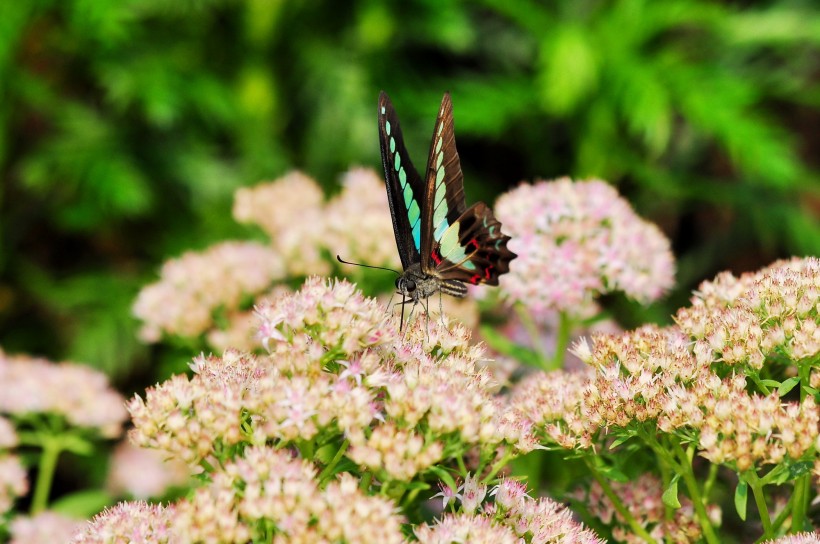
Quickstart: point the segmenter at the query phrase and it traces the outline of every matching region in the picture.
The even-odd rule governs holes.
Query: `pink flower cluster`
[[[147,499],[151,497],[160,497],[169,488],[175,486],[183,486],[189,483],[190,473],[187,466],[178,461],[165,459],[159,451],[145,448],[138,448],[127,442],[122,442],[115,449],[109,464],[109,470],[106,482],[106,489],[114,496],[120,497],[127,496],[137,499]]]
[[[458,514],[447,514],[431,525],[421,525],[415,529],[415,537],[423,544],[449,544],[455,542],[485,543],[489,544],[504,543],[517,544],[521,542],[556,544],[570,542],[578,544],[601,544],[605,541],[576,521],[569,510],[548,498],[533,499],[527,495],[525,486],[516,480],[504,479],[489,493],[496,498],[493,503],[482,504],[488,489],[470,477],[460,489],[463,493],[455,495],[462,502],[462,512]]]
[[[53,363],[47,360],[20,355],[13,356],[0,352],[0,383],[4,384],[0,390],[0,413],[22,416],[36,413],[43,414],[54,414],[64,417],[69,424],[94,429],[105,437],[112,438],[120,435],[122,425],[127,416],[123,397],[111,387],[105,375],[91,368],[75,363]]]
[[[210,482],[196,489],[193,495],[165,508],[138,503],[123,503],[95,518],[88,527],[74,538],[73,544],[132,541],[178,544],[189,542],[272,542],[276,544],[295,542],[346,542],[350,544],[385,543],[402,544],[401,524],[405,521],[395,513],[396,505],[384,498],[367,496],[358,489],[358,482],[347,474],[320,489],[313,466],[306,461],[295,459],[285,452],[266,447],[249,447],[238,459],[226,463],[212,474]]]
[[[39,514],[29,517],[21,516],[14,519],[11,524],[11,539],[9,544],[48,544],[69,542],[74,535],[86,524],[81,520],[74,519],[52,511],[45,511]]]
[[[133,312],[143,323],[140,335],[147,342],[157,342],[165,335],[196,337],[214,327],[214,312],[219,309],[229,312],[238,310],[244,298],[260,294],[269,289],[274,281],[284,278],[284,266],[281,256],[271,248],[254,242],[222,242],[202,252],[187,252],[179,258],[168,261],[163,266],[160,280],[143,288],[133,306]]]
[[[662,483],[656,476],[645,474],[633,482],[611,482],[612,489],[641,527],[647,531],[657,542],[669,542],[679,544],[685,544],[698,541],[702,532],[691,502],[685,495],[680,497],[681,507],[674,510],[674,517],[666,518],[666,509],[662,501],[663,487]],[[613,537],[619,542],[630,544],[643,544],[646,540],[633,533],[623,516],[616,510],[597,482],[593,482],[589,490],[576,492],[576,498],[583,503],[589,512],[603,523],[611,527]],[[720,510],[716,507],[710,506],[709,517],[720,519]]]
[[[483,355],[482,348],[469,345],[469,332],[462,326],[447,327],[442,320],[415,319],[400,338],[394,320],[387,317],[385,308],[362,294],[346,281],[327,281],[311,277],[297,294],[284,294],[257,309],[261,320],[260,334],[269,354],[256,356],[228,349],[221,357],[199,357],[194,364],[195,377],[177,376],[147,391],[145,400],[137,396],[128,404],[135,426],[131,437],[139,446],[156,448],[193,465],[229,447],[248,442],[299,443],[315,439],[319,434],[343,434],[349,442],[348,457],[386,479],[408,480],[442,458],[445,451],[458,452],[477,445],[491,453],[502,443],[524,452],[534,447],[530,425],[493,398],[498,386],[478,364]]]
[[[9,511],[12,507],[16,498],[23,496],[28,492],[29,486],[27,478],[27,470],[22,464],[21,460],[17,456],[4,453],[0,453],[0,515]]]
[[[332,255],[340,254],[347,260],[358,261],[373,265],[399,266],[384,183],[380,176],[370,169],[353,168],[343,176],[341,193],[326,203],[320,187],[314,180],[299,172],[293,172],[275,181],[238,190],[234,206],[234,216],[239,222],[258,224],[271,239],[271,244],[285,260],[288,274],[294,276],[330,273],[330,267],[322,252]]]
[[[72,544],[108,544],[112,542],[142,542],[156,544],[182,544],[183,540],[175,540],[170,531],[170,523],[174,516],[173,506],[166,508],[160,505],[153,505],[142,501],[121,503],[99,514],[84,527],[76,532],[70,542]]]
[[[764,541],[764,544],[820,544],[820,534],[816,533],[800,533],[781,537],[777,539]]]
[[[716,331],[716,322],[725,328],[738,321],[728,317],[749,297],[739,288],[733,304],[680,312],[686,326],[661,328],[649,325],[621,335],[597,335],[591,345],[584,340],[574,347],[575,354],[595,369],[594,376],[563,373],[543,374],[523,382],[511,397],[510,404],[524,417],[529,417],[543,433],[562,446],[590,448],[610,430],[643,424],[655,426],[661,431],[689,436],[696,430],[701,455],[716,463],[727,464],[740,471],[762,464],[777,464],[787,457],[796,460],[813,451],[818,439],[820,412],[811,394],[801,402],[784,402],[775,391],[767,395],[749,392],[746,375],[740,372],[720,377],[717,372],[726,359],[724,352],[713,348],[717,343],[704,340],[691,331]],[[799,325],[790,326],[771,349],[779,348],[793,358],[808,353],[812,335],[805,334],[816,326],[818,301],[815,286],[820,279],[820,269],[812,258],[802,262],[793,261],[787,265],[778,264],[755,275],[758,279],[751,283],[759,297],[756,307],[778,308],[756,317],[757,330],[764,331],[771,327],[779,328],[778,320],[794,316]],[[747,351],[745,357],[736,352],[737,360],[752,361],[763,352],[759,342],[742,344]],[[756,337],[752,327],[744,327],[745,334],[735,330],[730,337]],[[761,363],[748,365],[754,369]]]
[[[524,184],[500,197],[495,207],[496,214],[510,237],[509,248],[518,254],[509,273],[500,278],[501,289],[508,299],[522,303],[540,320],[556,309],[580,315],[588,311],[596,295],[614,291],[622,291],[631,297],[643,302],[657,299],[673,285],[675,265],[669,242],[657,227],[639,218],[613,187],[600,180],[574,182],[566,177],[551,182],[541,181],[531,185]]]
[[[691,307],[682,309],[677,313],[676,320],[682,330],[697,340],[696,352],[708,354],[711,359],[734,365],[748,365],[755,369],[761,369],[767,356],[779,353],[795,361],[815,357],[820,351],[820,258],[809,257],[804,259],[795,258],[788,261],[779,261],[757,272],[743,274],[739,278],[727,273],[720,274],[714,281],[702,283],[693,297]]]

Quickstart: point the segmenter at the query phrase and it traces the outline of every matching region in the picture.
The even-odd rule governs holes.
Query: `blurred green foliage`
[[[151,280],[163,259],[226,237],[245,235],[229,216],[233,190],[299,167],[329,187],[352,164],[379,165],[374,103],[380,88],[389,92],[400,114],[411,154],[424,158],[438,103],[445,89],[453,93],[458,139],[470,200],[489,199],[522,179],[597,176],[618,185],[642,215],[659,223],[674,241],[681,266],[681,289],[651,315],[665,319],[698,282],[725,268],[743,272],[789,254],[816,254],[820,251],[818,156],[820,17],[810,1],[714,2],[703,0],[560,0],[548,3],[531,0],[360,0],[355,2],[251,0],[33,0],[0,4],[0,207],[0,343],[5,349],[86,361],[123,376],[152,357],[136,341],[129,306],[140,286]]]

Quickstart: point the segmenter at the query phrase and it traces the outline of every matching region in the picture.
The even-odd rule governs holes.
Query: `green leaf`
[[[428,470],[440,478],[451,490],[455,490],[458,487],[455,481],[450,472],[438,466],[431,466]]]
[[[676,474],[662,495],[662,500],[665,505],[671,508],[676,509],[681,508],[681,504],[678,498],[678,481],[680,476]]]
[[[748,485],[746,481],[740,480],[736,488],[734,498],[735,508],[741,520],[745,521],[747,513]]]
[[[103,490],[84,490],[61,497],[50,505],[49,509],[68,516],[80,519],[86,519],[98,513],[113,502],[115,499]]]
[[[605,462],[604,460],[597,456],[593,458],[593,459],[597,469],[600,473],[609,479],[615,481],[622,483],[629,482],[629,477],[618,468]]]
[[[789,480],[796,479],[805,475],[811,472],[813,468],[813,463],[808,461],[800,461],[802,462],[797,462],[789,466],[788,472],[789,474]]]
[[[775,388],[779,388],[781,386],[781,382],[771,379],[764,379],[759,381],[759,383],[767,387]]]
[[[623,444],[629,440],[634,437],[634,434],[627,434],[616,438],[609,446],[609,450],[613,450]]]
[[[800,378],[796,376],[783,381],[778,388],[778,393],[780,397],[784,396],[790,391],[800,382]]]
[[[338,450],[339,446],[335,443],[331,443],[321,447],[317,449],[314,455],[314,459],[319,460],[322,464],[326,465],[332,460]]]
[[[481,333],[488,346],[499,353],[513,358],[523,364],[537,368],[542,369],[541,359],[537,353],[533,350],[515,343],[507,337],[490,326],[481,326]]]

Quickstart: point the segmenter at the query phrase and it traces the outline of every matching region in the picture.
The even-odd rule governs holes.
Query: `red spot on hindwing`
[[[474,247],[476,252],[479,248],[479,245],[476,238],[472,238],[468,243],[468,247],[471,243]]]
[[[442,258],[438,250],[439,249],[434,249],[431,253],[431,257],[437,266],[442,262]]]
[[[481,281],[481,277],[479,274],[475,274],[470,278],[469,282],[474,285],[476,285]]]
[[[494,267],[491,265],[485,269],[485,274],[484,272],[485,279],[490,280],[491,278],[491,274],[490,270]]]

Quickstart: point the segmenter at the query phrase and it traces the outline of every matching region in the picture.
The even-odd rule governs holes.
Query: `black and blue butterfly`
[[[509,271],[509,262],[517,256],[506,247],[510,237],[501,233],[501,225],[486,204],[479,202],[466,208],[462,172],[455,143],[452,104],[449,93],[444,94],[435,124],[424,181],[415,169],[406,150],[397,115],[386,93],[381,91],[378,102],[378,118],[381,152],[394,231],[403,270],[395,285],[407,302],[417,303],[438,292],[458,297],[467,296],[466,283],[497,285],[499,276]]]

